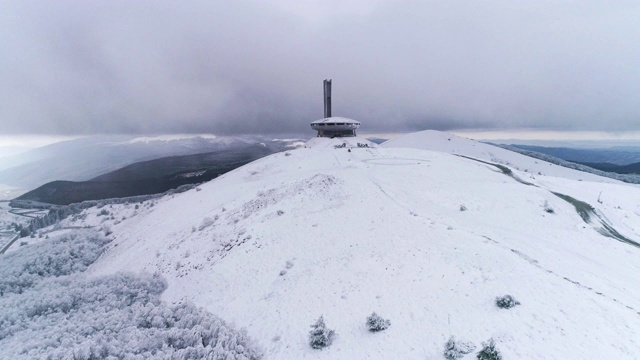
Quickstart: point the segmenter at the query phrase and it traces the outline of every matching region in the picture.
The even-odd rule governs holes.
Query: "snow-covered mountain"
[[[94,136],[65,141],[49,145],[16,155],[0,158],[0,200],[11,199],[46,183],[57,180],[78,181],[85,181],[135,163],[170,156],[198,154],[262,143],[280,148],[292,144],[295,140],[279,140],[263,136],[241,136],[235,137],[207,135],[184,135],[141,137],[140,136]]]
[[[113,240],[105,253],[88,270],[92,277],[126,271],[161,274],[169,285],[161,297],[169,303],[190,302],[206,309],[238,327],[244,327],[268,359],[443,359],[444,343],[452,336],[477,346],[493,337],[504,359],[640,359],[640,189],[636,186],[563,168],[488,145],[438,132],[429,131],[407,135],[379,146],[360,138],[339,139],[313,138],[303,148],[275,154],[243,166],[193,190],[141,204],[124,204],[86,210],[84,215],[64,220],[50,236],[67,228],[92,226],[106,231]],[[309,327],[321,316],[336,334],[332,345],[320,350],[309,347]],[[364,321],[373,311],[392,323],[382,332],[369,332]],[[496,307],[496,297],[507,294],[514,296],[521,304],[508,310]]]
[[[428,130],[409,134],[385,142],[383,146],[388,148],[397,147],[411,148],[445,152],[455,155],[467,156],[486,161],[502,164],[525,173],[529,177],[540,175],[569,178],[569,179],[602,182],[621,183],[615,180],[609,179],[589,173],[568,168],[536,159],[493,145],[479,142],[443,132]]]

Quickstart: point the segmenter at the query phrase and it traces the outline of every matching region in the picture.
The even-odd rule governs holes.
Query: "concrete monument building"
[[[356,130],[361,126],[360,122],[348,118],[340,117],[332,117],[331,112],[331,79],[327,79],[323,81],[324,89],[324,118],[311,122],[311,128],[317,131],[317,137],[328,137],[332,138],[337,137],[351,137],[356,136]]]

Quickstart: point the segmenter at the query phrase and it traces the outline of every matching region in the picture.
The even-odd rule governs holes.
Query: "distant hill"
[[[640,148],[636,147],[622,147],[600,148],[580,148],[552,147],[538,146],[515,144],[511,144],[510,147],[532,151],[549,155],[565,160],[579,163],[587,165],[592,164],[607,163],[617,165],[627,165],[640,162]],[[599,167],[594,168],[609,171]]]
[[[492,144],[504,149],[515,152],[532,158],[537,159],[553,164],[587,173],[594,174],[603,177],[614,179],[628,183],[636,184],[640,184],[640,173],[637,164],[621,165],[617,165],[613,163],[596,163],[573,161],[563,159],[545,153],[529,150],[514,146],[501,144]]]
[[[86,181],[52,181],[20,196],[15,200],[29,200],[59,205],[64,205],[89,200],[95,200],[161,193],[185,184],[193,184],[208,181],[218,176],[257,159],[281,150],[277,147],[256,144],[231,149],[192,155],[172,156],[133,164]]]
[[[581,162],[577,162],[590,167],[596,169],[608,172],[611,172],[621,174],[640,174],[640,162],[626,165],[621,165],[610,163],[597,163]]]
[[[298,141],[295,135],[286,135],[284,140],[276,140],[272,137],[247,135],[246,136],[181,135],[145,137],[113,135],[109,136],[94,136],[55,143],[17,155],[0,158],[0,189],[2,185],[12,189],[12,198],[44,184],[58,180],[80,182],[88,181],[96,177],[132,164],[165,157],[208,153],[233,148],[243,148],[249,145],[264,143],[270,146],[282,146]],[[9,200],[1,191],[0,200]]]

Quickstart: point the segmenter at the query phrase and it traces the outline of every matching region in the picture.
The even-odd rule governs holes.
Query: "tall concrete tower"
[[[311,127],[318,132],[317,137],[328,137],[332,138],[337,137],[349,137],[356,136],[356,130],[361,126],[360,122],[350,119],[342,117],[332,117],[331,110],[331,79],[325,79],[323,83],[324,89],[324,118],[322,119],[311,122]]]
[[[323,83],[324,89],[324,118],[329,118],[332,116],[331,113],[331,84],[332,80],[330,79],[325,79]]]

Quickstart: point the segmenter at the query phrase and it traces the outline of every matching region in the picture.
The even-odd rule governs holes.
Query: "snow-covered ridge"
[[[517,170],[531,174],[532,176],[543,175],[579,180],[614,183],[621,183],[620,181],[564,167],[533,158],[499,147],[447,133],[432,130],[428,130],[405,135],[385,142],[380,146],[388,148],[411,148],[437,151],[468,156],[505,165]]]
[[[171,303],[189,301],[240,327],[244,327],[265,353],[265,359],[440,359],[451,335],[477,346],[493,337],[505,359],[605,358],[640,359],[640,286],[636,285],[640,266],[640,249],[599,232],[598,225],[582,218],[575,205],[557,193],[588,204],[618,233],[634,241],[640,240],[640,191],[635,187],[571,170],[566,171],[506,150],[437,132],[411,134],[378,147],[357,138],[331,139],[315,138],[306,143],[306,147],[275,154],[241,167],[193,190],[145,203],[112,205],[107,216],[89,208],[85,215],[63,221],[60,227],[108,227],[112,241],[108,250],[88,271],[95,276],[111,274],[120,270],[161,274],[169,285],[162,298]],[[336,334],[332,345],[319,351],[309,347],[308,330],[320,315]],[[373,311],[391,322],[389,329],[376,333],[369,332],[365,321]],[[509,310],[496,307],[496,296],[513,295],[521,304]]]
[[[129,140],[128,143],[139,143],[141,142],[146,143],[156,141],[171,141],[184,140],[198,138],[209,140],[217,139],[218,137],[214,135],[210,134],[174,134],[170,135],[161,135],[155,136],[139,137]]]

